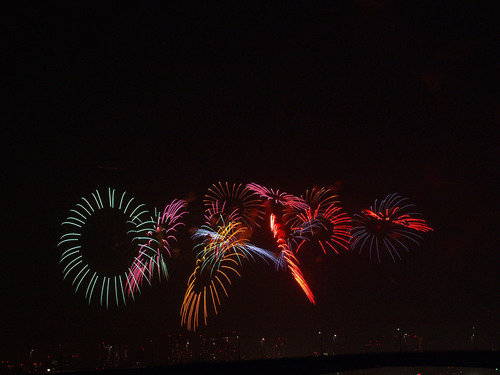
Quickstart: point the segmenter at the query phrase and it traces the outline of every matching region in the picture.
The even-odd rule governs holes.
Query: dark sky
[[[241,279],[236,281],[220,315],[209,322],[211,330],[240,330],[246,339],[249,354],[261,336],[289,336],[293,355],[308,355],[313,351],[318,330],[342,336],[347,349],[358,352],[368,339],[381,338],[389,351],[396,327],[424,336],[424,349],[469,349],[471,326],[477,326],[481,350],[500,344],[496,176],[498,154],[495,133],[499,118],[497,38],[493,10],[484,5],[426,1],[417,3],[382,1],[309,2],[284,6],[251,3],[244,5],[125,6],[115,3],[97,7],[41,4],[13,5],[4,11],[7,41],[4,56],[7,104],[3,135],[4,203],[1,338],[1,357],[25,355],[30,348],[81,347],[101,340],[140,343],[180,331],[179,308],[192,264],[192,250],[186,247],[179,258],[170,260],[171,281],[153,286],[133,304],[117,311],[88,306],[62,278],[57,243],[62,232],[60,225],[80,197],[109,186],[128,191],[147,205],[159,207],[193,193],[199,198],[215,182],[257,183],[299,195],[314,185],[341,187],[338,194],[348,214],[354,214],[394,191],[411,199],[435,230],[399,262],[378,264],[360,256],[327,256],[320,262],[305,258],[302,264],[318,303],[312,307],[288,274],[278,274],[265,264],[248,264]]]

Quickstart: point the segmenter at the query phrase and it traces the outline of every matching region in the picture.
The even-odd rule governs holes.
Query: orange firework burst
[[[197,229],[193,234],[193,238],[202,240],[198,246],[202,246],[202,250],[198,252],[195,269],[188,280],[188,285],[181,311],[181,325],[186,325],[188,330],[195,330],[198,325],[200,311],[203,311],[205,326],[209,311],[214,311],[217,315],[217,307],[221,305],[221,291],[227,297],[227,287],[231,284],[230,276],[235,275],[240,276],[237,267],[241,267],[246,260],[255,260],[255,255],[266,261],[276,263],[277,259],[272,252],[258,247],[250,243],[246,236],[247,228],[239,221],[224,220],[224,215],[219,213],[215,214],[208,212],[206,216],[209,222]]]
[[[240,260],[235,253],[228,253],[217,263],[217,267],[213,267],[205,261],[204,257],[197,258],[195,268],[188,280],[187,287],[180,311],[181,319],[181,326],[186,326],[187,329],[195,331],[199,325],[200,313],[202,314],[204,324],[207,325],[207,319],[210,313],[218,314],[218,308],[222,302],[222,298],[228,298],[228,288],[231,284],[230,276],[241,276],[237,269]]]

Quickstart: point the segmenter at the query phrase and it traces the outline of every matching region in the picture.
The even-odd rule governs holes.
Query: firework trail
[[[254,183],[250,183],[245,185],[272,204],[269,220],[270,228],[279,250],[278,259],[278,268],[283,268],[287,267],[296,281],[305,293],[311,303],[315,304],[314,296],[309,287],[299,267],[299,262],[293,253],[291,246],[296,240],[294,235],[289,235],[277,215],[277,212],[280,211],[280,216],[286,215],[286,212],[292,210],[307,210],[310,206],[301,198],[278,190],[274,190]]]
[[[414,211],[415,205],[407,203],[408,199],[402,198],[399,194],[395,193],[389,195],[379,203],[377,199],[369,209],[362,210],[361,214],[355,214],[353,218],[353,223],[351,243],[352,248],[359,248],[359,254],[367,247],[371,258],[373,253],[375,253],[379,262],[381,261],[381,252],[389,254],[394,262],[397,258],[402,259],[397,249],[402,249],[409,251],[406,242],[413,243],[419,245],[422,238],[418,233],[424,233],[432,230],[421,217],[420,213]]]
[[[286,232],[282,229],[280,224],[276,221],[276,217],[273,213],[270,216],[270,227],[274,237],[280,250],[280,257],[285,263],[290,270],[295,280],[299,285],[302,289],[311,303],[315,304],[314,296],[307,283],[300,269],[298,260],[293,253],[286,239]]]
[[[177,241],[177,230],[185,225],[182,220],[186,213],[187,202],[183,200],[174,200],[164,208],[163,212],[155,212],[154,216],[139,226],[137,233],[146,233],[146,236],[138,236],[139,239],[145,240],[148,242],[140,247],[139,256],[136,256],[130,268],[130,272],[128,276],[126,288],[127,293],[133,293],[145,280],[150,284],[156,269],[159,280],[163,279],[168,280],[168,272],[164,257],[164,253],[170,257],[172,256],[172,247]]]
[[[336,196],[330,188],[315,188],[307,190],[304,198],[302,198],[307,204],[307,209],[294,209],[285,215],[287,224],[296,235],[303,238],[296,250],[298,252],[302,245],[306,242],[316,241],[321,247],[325,255],[327,253],[325,246],[331,248],[335,253],[339,254],[338,247],[349,251],[349,245],[351,225],[351,220],[349,216],[342,211]]]

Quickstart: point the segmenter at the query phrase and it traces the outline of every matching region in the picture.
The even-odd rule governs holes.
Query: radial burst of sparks
[[[180,311],[181,321],[181,326],[185,326],[189,330],[195,331],[199,325],[200,314],[202,315],[204,323],[206,326],[208,316],[212,313],[218,314],[218,307],[222,304],[222,299],[228,297],[228,288],[231,284],[231,277],[242,277],[238,270],[240,265],[241,257],[234,253],[229,253],[224,255],[218,264],[218,268],[207,267],[204,257],[197,257],[195,268],[188,280],[187,287]]]
[[[109,188],[107,194],[101,194],[98,189],[93,193],[91,198],[82,197],[80,203],[70,210],[70,214],[61,225],[69,230],[61,236],[58,247],[63,249],[59,263],[63,265],[63,278],[72,277],[72,284],[77,294],[81,287],[85,289],[85,298],[90,305],[93,299],[97,298],[101,306],[109,307],[109,304],[114,302],[117,306],[126,304],[125,290],[131,279],[132,272],[131,268],[120,274],[110,275],[102,274],[92,269],[82,251],[82,235],[90,217],[102,210],[110,210],[120,212],[125,216],[127,225],[131,228],[127,234],[133,234],[132,242],[140,254],[140,249],[147,244],[148,238],[144,235],[148,228],[146,224],[149,213],[142,204],[136,204],[133,197],[127,197],[125,192],[118,194],[115,189]],[[147,259],[146,262],[154,262],[154,259]],[[133,291],[130,295],[135,300]],[[134,289],[140,293],[139,288]]]
[[[156,270],[159,279],[168,279],[168,272],[165,260],[165,256],[171,257],[172,253],[172,247],[177,241],[177,232],[179,228],[184,226],[183,217],[188,213],[186,212],[187,202],[183,200],[174,200],[164,208],[163,212],[157,212],[155,209],[155,215],[145,222],[140,225],[138,232],[146,232],[146,237],[139,236],[148,242],[141,246],[139,254],[134,260],[131,266],[126,289],[128,293],[133,293],[142,283],[145,280],[150,284]],[[146,227],[146,231],[142,230]]]
[[[251,228],[259,226],[258,222],[263,219],[262,201],[257,194],[242,184],[234,184],[232,185],[227,182],[224,184],[218,181],[218,184],[214,184],[208,189],[208,193],[205,195],[204,202],[206,209],[212,209],[216,208],[220,211],[214,213],[229,214],[236,214],[247,227]]]
[[[408,199],[402,198],[399,194],[395,193],[389,195],[379,203],[376,199],[372,206],[368,209],[362,210],[361,214],[354,215],[353,219],[353,223],[351,245],[353,249],[359,247],[360,254],[364,249],[368,248],[370,257],[375,253],[379,262],[381,261],[381,253],[388,253],[394,262],[397,258],[402,260],[398,250],[402,249],[409,251],[406,243],[411,243],[419,245],[422,238],[418,233],[424,233],[432,230],[418,212],[414,211],[415,205],[407,203]]]
[[[351,226],[351,219],[347,214],[342,211],[336,196],[331,189],[325,188],[314,188],[306,192],[304,199],[308,206],[305,210],[299,210],[295,209],[286,215],[288,217],[287,224],[293,231],[303,237],[305,237],[297,248],[297,252],[305,242],[313,241],[319,244],[325,255],[327,252],[325,247],[332,249],[335,253],[339,253],[338,248],[349,250],[349,246]]]

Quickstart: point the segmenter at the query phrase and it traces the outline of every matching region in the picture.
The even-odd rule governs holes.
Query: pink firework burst
[[[145,279],[150,283],[155,272],[157,272],[159,279],[163,278],[168,279],[168,272],[165,260],[165,255],[172,256],[172,247],[177,241],[178,228],[184,226],[183,217],[188,213],[186,212],[187,202],[183,200],[174,200],[161,212],[156,213],[154,218],[143,224],[149,228],[147,231],[147,243],[141,246],[139,253],[135,258],[131,266],[127,279],[127,283],[126,290],[131,293],[138,289]]]
[[[301,198],[285,192],[280,192],[279,190],[275,190],[259,185],[255,183],[250,183],[245,186],[251,190],[257,193],[261,197],[271,201],[278,205],[291,207],[297,209],[305,209],[308,207],[306,202]]]

